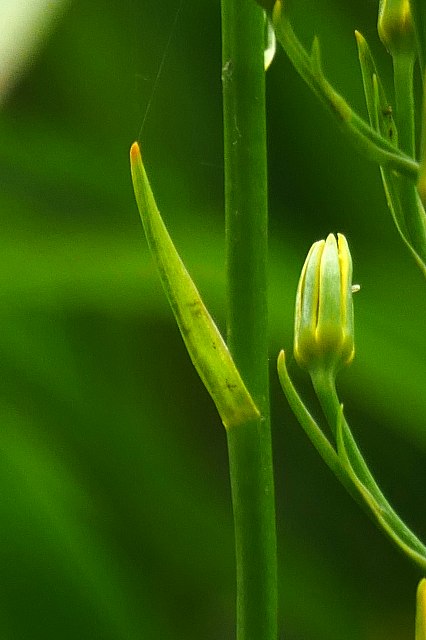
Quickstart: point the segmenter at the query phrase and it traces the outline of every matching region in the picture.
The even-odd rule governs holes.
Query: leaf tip
[[[359,52],[364,52],[367,47],[367,44],[365,39],[363,35],[357,30],[354,31],[356,42]]]
[[[285,361],[285,352],[282,348],[281,351],[279,353],[277,361],[277,365],[278,371],[282,370],[286,366]]]
[[[283,7],[282,0],[276,0],[276,1],[273,7],[272,17],[273,19],[273,23],[278,23],[281,18]]]
[[[132,163],[136,162],[137,160],[141,158],[140,148],[138,142],[135,141],[131,146],[130,151],[130,158]]]

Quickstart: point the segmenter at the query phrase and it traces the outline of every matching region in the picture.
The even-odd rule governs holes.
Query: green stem
[[[329,425],[333,432],[333,436],[337,441],[337,427],[338,423],[341,418],[341,406],[338,397],[335,384],[335,375],[330,370],[325,371],[321,369],[310,373],[314,388],[322,409]],[[372,475],[364,461],[350,430],[348,430],[349,448],[353,455],[350,455],[350,461],[357,475],[371,492],[379,492],[382,499],[385,499],[378,487]]]
[[[419,168],[418,163],[395,147],[392,142],[370,126],[351,109],[349,105],[327,80],[322,71],[318,41],[315,38],[310,56],[306,51],[296,36],[289,21],[286,11],[287,3],[283,4],[283,0],[277,0],[273,12],[273,24],[277,38],[298,73],[334,116],[342,130],[365,156],[381,165],[408,177],[417,180]]]
[[[275,509],[269,410],[267,293],[267,204],[265,94],[263,59],[264,37],[264,16],[260,8],[247,0],[222,0],[222,68],[224,121],[226,239],[228,286],[228,344],[243,379],[262,415],[258,421],[252,421],[228,431],[228,445],[235,528],[237,571],[237,640],[277,640],[277,587]]]
[[[396,109],[396,115],[398,134],[398,140],[399,146],[403,152],[414,159],[416,154],[415,151],[415,115],[413,85],[413,75],[415,58],[414,54],[401,54],[393,56],[394,78]]]
[[[396,105],[396,116],[398,132],[398,143],[401,150],[411,157],[415,159],[415,117],[413,85],[413,76],[415,57],[413,53],[393,55],[395,95]],[[426,260],[426,221],[424,209],[418,197],[416,186],[413,182],[401,176],[398,181],[399,195],[409,241],[414,250],[425,263]]]
[[[273,486],[268,478],[270,465],[268,460],[265,460],[262,446],[264,423],[258,420],[227,431],[235,531],[237,578],[237,640],[277,640],[276,549],[273,494]]]
[[[368,513],[376,523],[404,553],[424,571],[426,567],[426,547],[409,528],[389,503],[376,482],[363,457],[343,415],[342,408],[337,395],[334,377],[329,371],[318,370],[311,372],[311,377],[315,391],[328,423],[334,434],[335,438],[343,444],[348,463],[353,475],[352,479],[364,501]],[[339,458],[342,459],[342,453],[338,445]],[[340,434],[338,428],[340,422]]]
[[[282,389],[293,412],[311,442],[330,469],[356,501],[358,497],[349,478],[335,449],[332,445],[306,407],[297,392],[289,376],[285,361],[285,352],[282,350],[279,355],[278,360],[278,374]]]
[[[424,0],[410,0],[410,6],[413,17],[417,39],[419,61],[423,80],[424,78],[426,59],[426,6]]]

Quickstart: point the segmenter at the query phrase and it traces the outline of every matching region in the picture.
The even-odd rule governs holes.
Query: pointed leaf
[[[216,405],[225,427],[229,428],[259,418],[259,412],[244,384],[224,341],[202,300],[199,293],[178,254],[167,231],[159,212],[144,168],[138,144],[134,143],[131,148],[131,170],[136,199],[149,246],[156,261],[162,283],[193,364]]]
[[[282,0],[277,0],[274,6],[273,15],[273,24],[277,38],[298,73],[334,116],[343,132],[349,137],[352,142],[367,158],[413,179],[417,178],[419,166],[417,162],[399,150],[378,132],[369,125],[357,114],[353,110],[340,94],[333,87],[325,77],[321,69],[318,45],[314,42],[311,57],[306,51],[296,36],[288,19]]]

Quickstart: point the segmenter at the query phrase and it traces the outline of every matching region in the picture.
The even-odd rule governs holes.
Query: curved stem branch
[[[339,457],[357,490],[367,512],[381,529],[403,552],[408,557],[425,571],[426,567],[426,547],[405,523],[389,503],[379,487],[368,467],[360,451],[343,414],[343,408],[338,399],[333,376],[323,371],[313,371],[311,376],[315,391],[330,427],[336,439]]]

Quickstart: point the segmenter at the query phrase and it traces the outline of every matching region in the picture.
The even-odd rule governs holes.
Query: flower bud
[[[416,627],[415,640],[426,640],[426,580],[424,577],[418,585],[417,594],[416,619]]]
[[[341,366],[350,364],[354,356],[353,306],[352,297],[352,261],[346,238],[339,233],[337,242],[334,234],[329,234],[326,241],[322,240],[313,244],[309,252],[302,270],[297,291],[295,317],[294,355],[300,366],[311,371],[321,368],[331,370],[334,374]]]
[[[391,55],[395,55],[405,53],[410,53],[414,54],[416,49],[414,24],[412,18],[409,0],[381,0],[379,9],[378,26],[378,30],[379,36],[383,44]]]

